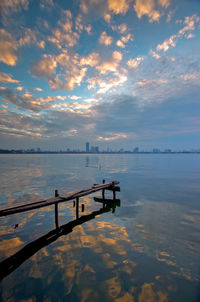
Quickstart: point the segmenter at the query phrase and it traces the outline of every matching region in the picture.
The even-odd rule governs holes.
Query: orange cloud
[[[108,0],[108,9],[114,13],[115,14],[126,14],[127,10],[128,12],[129,6],[129,1],[127,0]]]
[[[7,73],[0,72],[0,82],[5,83],[18,83],[19,81],[18,80],[14,80],[10,74],[5,74]]]
[[[21,11],[23,9],[27,9],[29,4],[29,0],[11,0],[13,1],[5,0],[1,0],[0,9],[1,9],[3,14],[8,14],[14,11],[15,12]]]
[[[130,68],[134,68],[134,69],[138,67],[144,59],[144,57],[138,57],[134,59],[130,59],[127,63],[127,64]]]
[[[133,40],[132,36],[130,35],[132,34],[127,34],[129,35],[123,36],[122,36],[120,41],[119,39],[116,43],[116,45],[120,47],[125,48],[125,42],[126,44],[129,40]]]
[[[180,30],[179,30],[177,34],[174,34],[172,35],[162,43],[157,45],[157,48],[155,48],[159,51],[163,50],[165,53],[171,47],[175,47],[177,43],[178,40],[184,37],[188,39],[192,38],[195,36],[191,32],[195,30],[197,23],[198,25],[200,21],[200,17],[196,15],[191,15],[193,16],[189,16],[185,17],[184,24],[186,25]]]
[[[100,44],[103,44],[107,46],[111,44],[112,42],[112,37],[107,35],[107,34],[104,30],[100,36],[99,41]]]
[[[111,72],[112,72],[118,75],[119,73],[118,68],[119,64],[122,59],[122,53],[118,51],[114,51],[111,59],[102,63],[95,68],[100,71],[101,74],[105,74]]]
[[[135,11],[138,17],[139,18],[140,18],[144,15],[147,15],[149,18],[150,22],[157,21],[158,21],[160,17],[160,13],[159,11],[155,9],[155,1],[153,0],[136,0],[134,6]]]
[[[83,65],[88,65],[92,67],[97,65],[99,62],[99,54],[94,52],[90,54],[86,57],[82,57],[80,61],[80,64]]]
[[[40,77],[49,78],[51,74],[55,73],[56,68],[57,64],[53,56],[49,55],[43,55],[43,58],[39,61],[34,64],[32,64],[31,69],[32,74],[38,77]]]
[[[12,66],[16,65],[18,58],[16,54],[16,52],[18,48],[17,43],[10,33],[3,29],[0,29],[0,61],[8,65]]]
[[[124,138],[122,139],[124,139],[128,137],[128,135],[123,133],[116,133],[118,134],[113,134],[112,136],[112,133],[109,137],[105,137],[99,136],[98,139],[100,141],[112,141],[120,139]]]
[[[125,48],[125,44],[120,40],[119,39],[116,43],[117,46],[123,48]]]
[[[54,44],[60,49],[61,49],[63,45],[65,46],[72,47],[76,44],[79,37],[78,33],[72,30],[73,26],[73,21],[71,11],[67,10],[63,12],[63,16],[60,21],[59,19],[58,26],[58,27],[53,30],[53,35],[48,37],[48,41],[49,41]],[[76,18],[75,23],[75,28],[79,33],[82,29],[81,19],[80,15]]]

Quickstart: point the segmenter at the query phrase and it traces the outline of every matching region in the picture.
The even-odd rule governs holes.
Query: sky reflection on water
[[[95,219],[75,227],[71,233],[58,237],[56,241],[42,248],[3,280],[0,287],[2,301],[132,301],[146,302],[185,301],[197,302],[200,288],[199,277],[199,256],[200,244],[199,240],[200,222],[199,188],[200,175],[198,168],[200,160],[199,155],[86,155],[3,155],[0,159],[3,180],[1,184],[1,206],[10,205],[40,198],[53,196],[55,188],[63,193],[90,186],[94,183],[100,183],[104,177],[108,181],[116,179],[120,181],[121,192],[116,194],[121,198],[121,207],[115,208],[115,213],[109,212],[97,215]],[[47,233],[54,228],[54,209],[52,206],[34,211],[1,218],[0,231],[0,257],[1,261],[17,252],[25,246]],[[75,219],[75,209],[72,202],[59,204],[59,224],[63,225]],[[80,215],[88,215],[92,212],[100,209],[102,205],[93,201],[94,196],[101,196],[101,192],[80,199],[80,203],[85,202],[85,212]],[[106,196],[112,196],[110,192],[106,192]],[[14,229],[16,223],[20,224]]]

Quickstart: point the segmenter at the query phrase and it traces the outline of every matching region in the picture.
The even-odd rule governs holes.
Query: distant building
[[[135,147],[137,148],[134,148],[133,152],[136,153],[140,152],[139,151],[139,147]]]
[[[170,150],[172,149],[165,149],[165,151],[163,152],[169,153],[173,152]]]
[[[86,152],[89,153],[90,151],[90,146],[89,142],[86,142]]]
[[[91,146],[91,150],[89,150],[93,153],[99,153],[99,147],[97,146]]]
[[[153,153],[160,153],[160,149],[154,148],[153,151]]]

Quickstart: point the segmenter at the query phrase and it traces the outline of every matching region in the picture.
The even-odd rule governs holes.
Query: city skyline
[[[2,0],[1,5],[0,32],[0,149],[23,149],[60,150],[85,148],[85,141],[102,150],[115,149],[132,150],[138,146],[142,150],[164,149],[179,150],[199,150],[200,134],[199,114],[200,110],[200,2],[196,0],[104,0],[100,1],[86,0],[63,1],[59,0],[16,0],[10,1]]]

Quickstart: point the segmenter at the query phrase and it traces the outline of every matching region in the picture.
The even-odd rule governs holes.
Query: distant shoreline
[[[0,154],[32,154],[30,155],[37,154],[81,154],[88,155],[108,154],[149,154],[190,154],[200,154],[200,151],[173,151],[169,152],[161,151],[157,152],[149,151],[138,152],[126,151],[122,152],[116,151],[108,152],[104,151],[100,152],[93,152],[75,151],[68,152],[66,151],[44,151],[36,152],[38,151],[33,152],[29,151],[13,150],[0,150]]]

